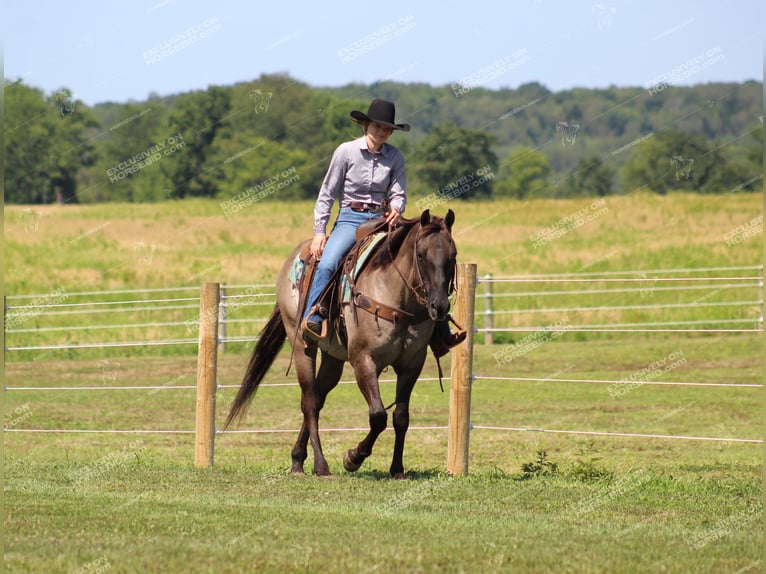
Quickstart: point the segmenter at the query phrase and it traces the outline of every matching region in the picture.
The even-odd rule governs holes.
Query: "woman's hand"
[[[328,237],[324,234],[318,234],[314,236],[310,248],[310,252],[317,260],[320,259],[325,246]]]
[[[390,227],[395,227],[400,217],[400,213],[397,210],[392,208],[389,212],[385,215],[386,221]]]

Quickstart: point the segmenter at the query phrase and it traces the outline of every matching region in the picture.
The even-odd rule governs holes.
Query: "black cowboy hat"
[[[373,99],[369,106],[367,114],[357,110],[351,111],[350,115],[353,121],[360,123],[367,121],[377,122],[377,123],[388,126],[395,130],[410,131],[411,127],[410,124],[399,124],[395,123],[395,107],[394,103],[380,99]]]

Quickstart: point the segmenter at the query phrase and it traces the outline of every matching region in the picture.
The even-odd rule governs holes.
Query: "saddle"
[[[327,337],[328,324],[332,324],[341,341],[345,345],[345,327],[340,309],[344,299],[344,292],[348,293],[350,282],[345,278],[357,275],[374,249],[375,245],[381,241],[388,224],[383,217],[362,223],[356,230],[356,242],[344,259],[319,298],[317,305],[319,314],[324,317],[322,337]],[[299,292],[297,316],[301,317],[304,315],[309,292],[318,260],[310,254],[310,246],[306,245],[300,252],[290,275]],[[364,299],[369,309],[369,300]]]
[[[381,319],[394,323],[401,320],[422,321],[428,317],[428,313],[424,310],[416,315],[399,308],[387,305],[366,296],[356,288],[356,279],[370,257],[382,243],[388,231],[385,219],[381,218],[368,221],[360,225],[356,232],[356,242],[344,259],[321,295],[317,304],[319,314],[324,317],[322,337],[327,337],[328,325],[332,324],[335,335],[344,347],[348,343],[345,325],[345,318],[341,310],[343,303],[351,302],[351,308],[355,321],[358,308],[374,315],[376,320]],[[313,278],[317,261],[310,253],[310,248],[308,244],[299,254],[291,271],[290,278],[299,290],[299,296],[297,318],[304,315],[307,297]],[[435,328],[429,344],[437,364],[440,386],[443,392],[442,378],[443,374],[439,358],[447,352],[450,347],[461,342],[466,337],[466,333],[448,314],[448,321],[452,322],[460,331],[448,345],[446,340],[452,337],[447,321]]]

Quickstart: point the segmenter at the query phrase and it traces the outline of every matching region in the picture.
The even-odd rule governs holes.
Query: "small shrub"
[[[598,481],[604,479],[608,479],[613,476],[613,472],[600,467],[596,464],[600,457],[595,456],[596,450],[594,441],[590,441],[581,448],[579,453],[583,458],[577,459],[574,464],[572,470],[569,474],[576,479],[583,482],[587,482]]]
[[[536,453],[537,457],[533,462],[525,463],[521,465],[522,473],[522,478],[527,479],[536,476],[549,476],[558,475],[558,465],[555,463],[548,460],[546,450],[538,450]]]

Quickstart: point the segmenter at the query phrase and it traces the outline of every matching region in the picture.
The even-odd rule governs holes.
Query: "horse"
[[[303,474],[309,440],[313,450],[313,472],[319,476],[331,476],[322,448],[319,433],[319,415],[328,394],[338,383],[346,361],[353,367],[357,384],[369,407],[369,432],[359,443],[344,454],[343,465],[348,472],[355,472],[371,454],[377,438],[387,427],[387,411],[382,402],[379,387],[379,377],[384,368],[391,366],[396,374],[396,390],[393,415],[395,438],[390,474],[394,479],[405,479],[403,456],[405,437],[409,424],[409,404],[412,391],[424,365],[435,322],[448,319],[455,271],[457,251],[451,232],[456,217],[450,208],[444,218],[433,216],[427,208],[419,218],[405,219],[392,228],[356,278],[351,302],[343,302],[340,310],[345,324],[345,337],[339,335],[334,325],[317,346],[307,346],[302,340],[298,313],[299,291],[288,277],[298,255],[310,240],[304,241],[294,249],[283,266],[277,280],[277,300],[271,316],[259,335],[237,394],[230,407],[224,430],[236,419],[241,420],[261,382],[287,337],[292,347],[292,360],[301,390],[302,425],[291,453],[291,474]],[[321,354],[318,371],[316,367],[318,350]]]

